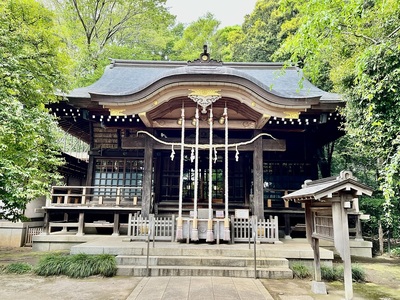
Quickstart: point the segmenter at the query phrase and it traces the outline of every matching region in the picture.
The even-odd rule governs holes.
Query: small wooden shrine
[[[319,239],[333,241],[336,249],[340,255],[344,263],[344,273],[345,293],[346,299],[353,299],[351,263],[350,251],[348,217],[349,213],[360,215],[359,208],[359,197],[363,195],[372,196],[372,189],[362,184],[348,171],[342,171],[338,177],[331,177],[313,181],[309,180],[305,181],[302,188],[282,197],[286,200],[292,200],[299,203],[303,203],[305,207],[306,236],[314,251],[314,278],[315,282],[313,288],[318,287],[317,283],[321,281],[320,259],[319,252]]]

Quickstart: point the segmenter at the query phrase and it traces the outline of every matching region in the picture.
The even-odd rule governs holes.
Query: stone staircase
[[[147,262],[146,248],[139,248],[131,249],[130,253],[122,253],[116,256],[118,268],[117,275],[132,276],[206,276],[235,277],[254,278],[255,269],[257,278],[272,278],[276,279],[289,278],[293,278],[293,274],[290,268],[288,259],[276,257],[266,257],[262,255],[256,259],[256,269],[254,266],[254,249],[243,249],[205,248],[200,246],[197,248],[149,248],[149,258]]]

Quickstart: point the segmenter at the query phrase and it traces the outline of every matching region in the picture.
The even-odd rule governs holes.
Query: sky
[[[254,9],[257,0],[190,0],[167,0],[166,5],[169,9],[170,13],[177,16],[177,21],[186,24],[196,21],[208,12],[212,13],[221,23],[219,27],[220,29],[227,26],[240,25],[244,22],[244,16],[251,13]]]

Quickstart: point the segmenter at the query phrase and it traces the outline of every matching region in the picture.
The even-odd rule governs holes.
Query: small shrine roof
[[[371,196],[372,194],[372,189],[369,187],[361,183],[354,177],[350,171],[342,171],[339,176],[335,177],[330,177],[318,180],[310,181],[312,180],[306,180],[302,186],[302,188],[296,191],[282,197],[283,199],[288,200],[293,200],[299,202],[307,201],[312,200],[320,200],[324,198],[332,198],[332,194],[336,193],[340,191],[351,191],[356,193],[356,195],[361,195],[363,194]]]

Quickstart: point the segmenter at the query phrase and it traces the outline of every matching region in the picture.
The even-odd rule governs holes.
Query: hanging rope
[[[225,118],[224,123],[225,121],[225,200],[224,198],[225,204],[225,208],[224,229],[224,240],[226,241],[230,241],[230,231],[229,216],[228,218],[229,212],[229,190],[228,175],[229,167],[228,146],[229,142],[228,133],[228,116],[227,109],[226,105],[225,105],[223,118],[224,117]]]
[[[210,242],[214,241],[213,230],[213,225],[212,196],[212,159],[213,151],[212,153],[213,135],[213,118],[212,105],[210,109],[209,122],[209,175],[209,180],[208,193],[209,191],[208,200],[209,200],[208,207],[209,212],[208,217],[208,224],[206,238],[206,242]]]
[[[193,241],[197,241],[199,240],[198,233],[197,210],[198,210],[197,206],[198,200],[198,171],[199,157],[198,153],[199,135],[199,110],[197,105],[195,115],[196,128],[195,137],[195,155],[194,153],[195,161],[195,168],[194,189],[194,213],[193,220],[192,235],[192,239]]]
[[[228,144],[229,149],[230,148],[236,147],[247,145],[252,143],[259,138],[263,136],[267,136],[273,139],[274,140],[278,140],[271,135],[267,133],[261,133],[256,136],[250,140],[243,142]],[[172,146],[180,146],[183,144],[181,143],[171,142],[167,142],[159,139],[153,135],[146,131],[137,131],[137,135],[141,134],[145,134],[149,136],[154,140],[162,144]],[[208,144],[198,144],[198,148],[201,149],[209,149],[210,145]],[[218,149],[219,148],[225,148],[225,144],[213,144],[215,145],[210,146]],[[193,144],[188,144],[184,143],[184,147],[189,148],[196,146]]]

